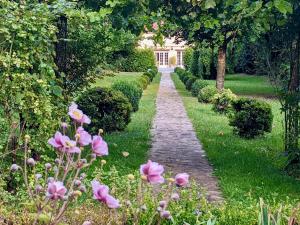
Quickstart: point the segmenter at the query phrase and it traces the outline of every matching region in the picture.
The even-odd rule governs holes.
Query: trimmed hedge
[[[205,87],[199,92],[198,99],[199,102],[207,103],[211,103],[213,99],[213,96],[218,93],[218,91],[216,87],[212,85],[209,85]]]
[[[131,53],[130,53],[128,57],[119,59],[115,64],[116,65],[118,70],[126,72],[143,72],[148,70],[149,69],[155,70],[156,68],[156,63],[155,56],[153,50],[149,49],[136,49]]]
[[[239,136],[247,138],[253,138],[260,135],[264,134],[266,132],[271,132],[272,128],[273,116],[270,104],[266,103],[266,102],[255,99],[245,98],[240,98],[232,103],[233,113],[230,117],[230,126],[234,126],[234,131],[238,133]]]
[[[121,91],[128,99],[132,106],[133,111],[135,112],[138,110],[139,106],[139,102],[141,97],[142,97],[143,89],[136,84],[135,82],[123,81],[118,81],[114,83],[113,82],[112,89],[119,91]]]
[[[187,80],[185,84],[186,88],[186,89],[190,91],[194,82],[199,78],[192,76],[190,76]]]
[[[118,91],[108,88],[97,87],[97,88],[90,89],[82,93],[77,102],[79,106],[83,111],[85,113],[90,116],[91,120],[91,125],[86,128],[93,133],[97,133],[100,128],[105,130],[107,132],[119,131],[124,130],[130,121],[131,111],[132,113],[132,107],[128,99],[122,92]]]
[[[229,89],[224,89],[221,93],[217,93],[217,94],[213,96],[213,100],[212,101],[213,105],[212,109],[216,112],[221,114],[225,114],[229,112],[231,110],[232,106],[232,102],[237,99],[237,96]]]
[[[198,96],[200,91],[205,87],[209,85],[207,81],[200,79],[199,79],[195,81],[192,86],[191,91],[193,96],[196,97]]]

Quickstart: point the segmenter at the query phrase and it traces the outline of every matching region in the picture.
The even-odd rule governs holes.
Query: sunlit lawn
[[[259,76],[240,74],[227,74],[225,77],[225,88],[229,88],[230,89],[235,93],[241,95],[250,95],[266,97],[274,97],[275,95],[275,88],[271,85],[270,84],[268,77],[264,76]],[[208,82],[213,85],[215,84],[215,80],[209,80]]]
[[[114,82],[118,80],[122,80],[133,81],[137,79],[138,77],[142,75],[142,73],[138,72],[120,72],[118,73],[113,74],[115,75],[106,76],[97,80],[95,84],[93,86],[109,87]]]
[[[300,182],[286,175],[282,170],[285,162],[283,154],[282,114],[280,112],[280,103],[276,100],[267,100],[272,106],[272,110],[274,115],[273,132],[252,140],[243,139],[233,134],[232,128],[228,124],[228,120],[226,116],[217,114],[211,110],[212,105],[198,103],[197,99],[188,92],[177,76],[173,75],[176,86],[181,95],[189,117],[191,119],[198,136],[201,141],[210,161],[214,165],[216,175],[220,181],[220,185],[225,197],[229,200],[247,201],[253,197],[255,199],[262,197],[271,201],[271,199],[284,200],[289,197],[291,201],[295,201],[300,198]],[[267,85],[261,77],[254,77],[228,76],[225,86],[230,87],[237,93],[241,94],[271,94],[271,87]],[[235,85],[233,79],[238,81]],[[251,84],[253,79],[255,84]],[[254,88],[257,87],[257,93]]]

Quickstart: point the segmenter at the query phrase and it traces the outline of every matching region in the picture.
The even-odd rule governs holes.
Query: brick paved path
[[[182,172],[186,172],[190,174],[191,178],[196,180],[199,184],[207,190],[208,198],[211,201],[218,201],[222,199],[218,186],[216,178],[212,174],[213,170],[206,159],[205,154],[193,128],[192,124],[187,115],[181,98],[176,89],[169,73],[164,73],[162,76],[157,98],[156,103],[156,110],[157,110],[152,129],[152,145],[150,153],[150,159],[164,165],[167,171],[174,173]]]

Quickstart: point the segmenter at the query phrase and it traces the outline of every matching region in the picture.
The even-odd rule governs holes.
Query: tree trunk
[[[214,60],[215,57],[214,52],[214,46],[212,43],[210,46],[211,50],[210,61],[210,75],[209,75],[212,80],[216,79],[217,72]]]
[[[216,85],[217,89],[221,91],[222,90],[224,89],[225,72],[226,68],[226,55],[227,43],[224,43],[223,45],[219,47],[218,52],[218,57],[217,74]]]

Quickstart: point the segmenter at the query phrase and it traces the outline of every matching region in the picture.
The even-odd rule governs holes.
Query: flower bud
[[[20,167],[16,164],[12,164],[10,168],[11,173],[12,172],[16,172]]]
[[[48,170],[50,170],[52,166],[50,163],[46,163],[45,165],[45,169]]]
[[[36,185],[35,190],[37,193],[41,192],[43,189],[41,185]]]
[[[174,183],[175,181],[175,179],[173,178],[169,178],[167,179],[170,183]]]
[[[87,162],[87,160],[85,159],[80,159],[80,161],[82,164],[86,164]]]
[[[143,175],[141,177],[142,180],[147,181],[147,176]]]
[[[101,160],[101,164],[104,165],[106,164],[106,160]]]
[[[30,166],[35,166],[36,163],[34,159],[33,158],[29,158],[28,160],[27,158],[27,164]]]
[[[91,158],[94,159],[96,159],[96,154],[91,154]]]
[[[89,221],[85,221],[82,225],[91,225],[93,224]]]
[[[130,201],[128,200],[126,200],[125,204],[130,207],[132,205]]]
[[[82,180],[86,178],[86,174],[85,173],[81,173],[80,176],[80,180]]]
[[[161,217],[167,219],[171,219],[171,215],[170,212],[165,210],[166,211],[163,211],[160,213]]]
[[[58,171],[58,167],[56,166],[55,165],[53,169],[54,173],[57,173]]]
[[[35,174],[35,179],[38,180],[42,178],[42,175],[40,174]]]
[[[80,185],[79,189],[80,191],[85,193],[87,191],[85,185]]]
[[[82,192],[78,190],[75,191],[71,194],[76,197],[79,196],[79,198],[82,194]]]
[[[64,196],[62,199],[63,201],[67,201],[68,200],[68,196]]]
[[[57,158],[55,160],[56,165],[57,164],[61,163],[61,160]]]
[[[99,134],[103,134],[104,133],[103,129],[99,129]]]
[[[75,185],[76,186],[80,186],[81,185],[81,181],[77,179],[77,181],[76,179],[74,183]]]
[[[66,122],[62,122],[61,125],[62,128],[65,129],[69,126],[68,125]]]
[[[54,178],[52,177],[48,177],[47,182],[48,183],[54,182]]]
[[[127,176],[129,180],[134,180],[135,178],[133,174],[128,174]]]
[[[172,192],[171,199],[175,201],[179,200],[180,197],[179,197],[178,193],[173,193]]]
[[[164,201],[160,201],[159,204],[159,206],[164,209],[167,205],[167,202],[163,200]]]
[[[26,142],[29,142],[30,140],[30,136],[29,135],[25,135],[24,137]]]

